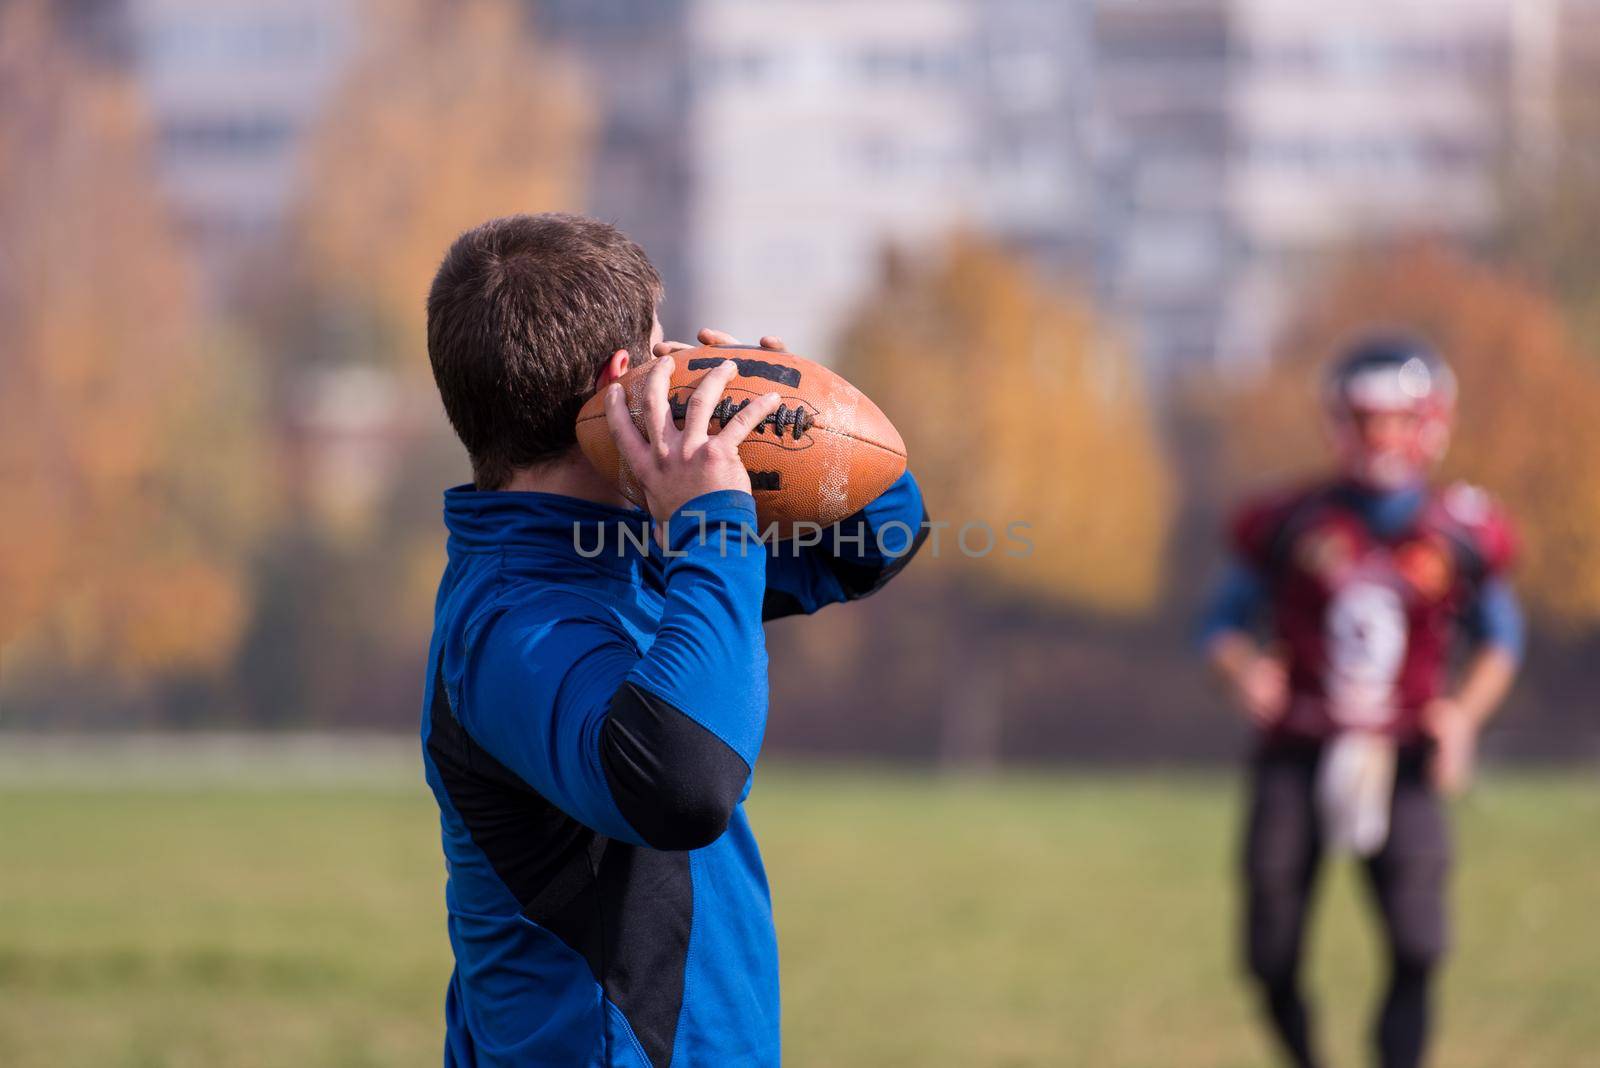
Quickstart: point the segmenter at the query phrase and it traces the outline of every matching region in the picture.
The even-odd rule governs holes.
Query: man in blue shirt
[[[751,403],[713,435],[708,416],[733,372],[731,362],[705,376],[679,427],[666,404],[674,343],[661,344],[658,276],[641,250],[614,228],[580,217],[554,214],[496,219],[461,236],[448,251],[428,295],[428,353],[446,411],[472,460],[474,483],[445,493],[448,561],[437,597],[421,732],[427,777],[439,804],[448,872],[449,935],[457,964],[446,999],[446,1066],[776,1065],[780,1059],[777,957],[770,900],[757,845],[742,809],[763,737],[768,699],[763,621],[871,594],[907,563],[925,526],[921,495],[909,474],[816,546],[759,543],[749,479],[736,444],[776,408],[776,394]],[[604,390],[609,427],[644,489],[649,511],[635,509],[589,465],[575,444],[579,407]],[[657,355],[647,391],[648,439],[634,428],[615,383],[644,352]],[[729,343],[728,336],[707,330],[702,343]]]

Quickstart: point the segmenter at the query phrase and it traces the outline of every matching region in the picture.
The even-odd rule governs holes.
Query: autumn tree
[[[1502,243],[1519,265],[1555,296],[1567,318],[1574,339],[1591,356],[1600,357],[1600,209],[1600,5],[1591,0],[1563,0],[1551,8],[1547,92],[1518,114],[1520,122],[1506,169]]]
[[[579,199],[589,124],[572,66],[534,41],[525,22],[524,6],[508,0],[371,0],[360,27],[365,47],[311,137],[284,264],[297,284],[295,317],[321,331],[303,355],[383,363],[409,376],[427,378],[423,314],[426,289],[444,251],[457,234],[493,216],[573,207]]]
[[[1518,521],[1526,542],[1518,583],[1548,622],[1583,623],[1600,618],[1600,369],[1576,351],[1555,302],[1516,276],[1436,244],[1415,244],[1400,248],[1376,250],[1352,257],[1307,299],[1284,336],[1271,370],[1227,399],[1222,415],[1231,466],[1240,483],[1293,476],[1327,463],[1315,389],[1322,366],[1353,333],[1376,325],[1412,329],[1433,340],[1456,370],[1461,383],[1457,430],[1441,476],[1478,482],[1502,499]]]
[[[944,523],[936,555],[927,547],[915,566],[924,579],[944,588],[928,638],[947,686],[942,726],[947,759],[990,764],[997,754],[1005,687],[1004,628],[1014,606],[1131,617],[1149,610],[1162,587],[1162,559],[1174,492],[1139,370],[1127,351],[1071,290],[1047,281],[1005,248],[976,236],[960,234],[927,260],[890,255],[881,286],[867,296],[843,337],[838,357],[843,372],[875,399],[901,430],[934,521]]]
[[[257,288],[251,317],[273,360],[280,421],[290,457],[285,528],[259,576],[261,599],[244,662],[258,719],[320,721],[357,716],[385,723],[410,711],[413,658],[420,655],[443,558],[439,492],[467,477],[467,460],[445,423],[428,367],[424,299],[440,259],[457,234],[494,216],[577,207],[588,154],[588,121],[572,66],[533,39],[526,23],[526,6],[507,0],[373,0],[360,10],[361,51],[309,137],[300,184],[282,243]],[[376,692],[384,680],[394,680],[394,691]]]
[[[152,180],[151,126],[127,77],[87,59],[59,32],[49,5],[23,0],[0,11],[0,249],[0,472],[7,521],[0,525],[0,642],[8,642],[8,666],[142,682],[183,674],[216,672],[228,662],[246,610],[237,552],[248,531],[235,497],[238,473],[225,467],[249,447],[249,413],[226,376],[229,348],[204,330],[184,257]]]
[[[1158,593],[1172,489],[1139,369],[1121,344],[1071,291],[1051,285],[998,245],[967,235],[957,237],[926,267],[892,256],[882,286],[869,296],[844,335],[839,356],[842,369],[888,412],[904,435],[916,472],[937,515],[952,524],[936,565],[948,578],[996,596],[1124,615],[1147,610]],[[996,530],[1001,549],[991,553],[962,552],[955,536],[965,523],[984,524]],[[1009,523],[1033,546],[1027,554],[1004,551]],[[974,550],[983,539],[974,531],[967,547]]]

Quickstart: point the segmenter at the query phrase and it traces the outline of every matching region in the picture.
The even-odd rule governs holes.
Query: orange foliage
[[[1315,394],[1321,366],[1353,332],[1376,325],[1399,326],[1419,331],[1440,347],[1462,381],[1458,428],[1442,476],[1478,482],[1502,499],[1518,521],[1526,542],[1520,581],[1533,604],[1549,619],[1573,622],[1600,619],[1600,369],[1576,352],[1555,303],[1517,278],[1438,245],[1419,244],[1357,257],[1340,269],[1316,298],[1309,300],[1285,337],[1271,371],[1230,398],[1225,423],[1234,474],[1253,479],[1304,472],[1326,461]]]
[[[1038,277],[1004,249],[964,235],[926,265],[895,258],[879,291],[869,297],[845,334],[840,357],[843,370],[880,404],[902,431],[933,518],[953,524],[942,535],[940,558],[917,564],[968,580],[976,590],[1124,614],[1146,610],[1160,590],[1162,557],[1172,506],[1172,485],[1138,370],[1126,351],[1099,326],[1084,301]],[[975,560],[959,551],[956,535],[965,522],[986,522],[998,537],[997,549]],[[1006,529],[1014,520],[1027,524],[1028,555],[1012,555]],[[980,548],[986,539],[974,530],[968,546]]]
[[[1567,2],[1552,12],[1562,22],[1556,46],[1550,95],[1528,141],[1509,165],[1503,225],[1505,244],[1520,263],[1557,297],[1568,319],[1574,340],[1594,358],[1600,351],[1600,207],[1600,5]]]
[[[19,1],[0,10],[0,240],[0,467],[7,521],[0,525],[0,641],[14,640],[28,623],[48,622],[63,643],[98,666],[133,670],[214,667],[230,653],[242,623],[243,605],[234,568],[190,523],[187,507],[212,508],[212,527],[229,528],[209,481],[196,486],[184,457],[218,443],[178,439],[178,430],[208,421],[232,440],[243,413],[218,410],[207,387],[218,364],[202,358],[196,308],[184,260],[155,192],[149,156],[150,129],[136,93],[122,77],[86,62],[58,37],[46,4]]]
[[[526,5],[507,0],[367,0],[360,23],[364,48],[312,131],[284,246],[261,290],[256,318],[264,343],[283,354],[274,371],[284,376],[282,396],[303,398],[330,377],[307,371],[350,364],[372,369],[366,390],[388,409],[368,431],[402,474],[390,484],[387,473],[350,476],[338,470],[339,457],[324,449],[308,458],[308,470],[291,475],[308,502],[294,517],[308,524],[315,544],[289,566],[305,584],[293,623],[304,635],[276,634],[272,640],[310,650],[301,668],[309,678],[326,668],[346,672],[358,649],[378,648],[409,656],[432,603],[442,559],[436,487],[466,479],[465,459],[439,409],[426,355],[425,298],[438,263],[457,234],[492,217],[573,207],[580,200],[589,124],[574,68],[539,45],[529,30]],[[337,583],[313,577],[331,559],[339,561]],[[353,596],[361,597],[361,613],[344,611]],[[359,494],[341,487],[360,479]]]
[[[423,311],[427,287],[444,251],[458,233],[491,217],[572,206],[580,187],[586,117],[573,76],[559,60],[535,46],[525,27],[522,7],[507,0],[404,0],[372,5],[362,30],[370,35],[366,52],[323,117],[312,142],[293,233],[295,278],[324,306],[338,308],[341,326],[360,321],[371,331],[361,355],[426,378]]]

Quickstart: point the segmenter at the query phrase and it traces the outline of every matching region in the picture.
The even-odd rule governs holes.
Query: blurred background
[[[1579,1065],[1595,1058],[1600,720],[1600,0],[390,0],[0,0],[0,953],[0,1064],[434,1064],[446,962],[438,863],[414,740],[433,594],[443,560],[440,491],[470,477],[432,387],[423,340],[423,296],[453,235],[493,215],[563,208],[615,221],[643,245],[664,275],[669,338],[712,325],[748,338],[773,332],[861,384],[901,427],[947,545],[878,598],[815,623],[773,625],[772,787],[755,795],[783,927],[789,1052],[797,1064],[1256,1064],[1266,1055],[1230,978],[1231,764],[1246,734],[1210,690],[1191,637],[1230,501],[1321,462],[1314,373],[1344,336],[1369,323],[1408,324],[1437,340],[1464,382],[1460,425],[1446,474],[1483,483],[1519,518],[1526,548],[1517,577],[1534,625],[1528,671],[1486,744],[1491,780],[1464,807],[1463,975],[1449,991],[1461,1028],[1440,1063]],[[1330,920],[1328,982],[1360,991],[1370,955],[1351,901]],[[971,559],[949,549],[965,522],[1028,522],[1033,556]],[[1090,918],[1132,899],[1163,917],[1115,944]],[[1357,1048],[1364,992],[1339,1011]],[[880,938],[875,968],[834,970]],[[929,892],[907,913],[900,882]]]

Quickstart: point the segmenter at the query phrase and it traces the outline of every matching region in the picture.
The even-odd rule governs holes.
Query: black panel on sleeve
[[[608,999],[621,1010],[654,1068],[666,1068],[670,1061],[684,994],[684,978],[693,913],[693,886],[688,852],[663,852],[607,838],[562,812],[482,747],[468,733],[454,714],[437,672],[427,749],[453,806],[493,870],[518,901],[524,914],[582,956]],[[732,796],[735,803],[748,771],[737,755],[727,751],[742,770]],[[675,755],[680,747],[668,746],[655,752]],[[723,813],[716,831],[719,836],[729,817]],[[678,720],[693,721],[665,705]],[[623,811],[638,828],[637,815]]]
[[[861,563],[843,559],[825,551],[830,541],[826,536],[821,545],[808,551],[821,553],[822,563],[841,585],[846,601],[857,600],[874,593],[903,570],[924,544],[930,534],[929,517],[925,507],[920,520],[906,551],[880,564]],[[769,586],[765,591],[761,618],[766,622],[808,612],[805,604],[792,593]],[[843,535],[839,541],[866,546],[874,546],[879,533],[869,528],[862,512],[840,521],[834,532]]]
[[[612,841],[606,850],[592,891],[577,897],[563,913],[546,918],[542,925],[585,958],[609,1000],[620,1009],[654,1068],[668,1068],[684,997],[684,978],[693,917],[693,887],[689,853],[660,851]]]
[[[470,737],[453,712],[441,679],[435,685],[427,747],[445,790],[473,841],[529,917],[535,921],[565,906],[592,882],[608,839],[563,813]]]
[[[670,703],[646,690],[625,682],[614,697],[600,739],[600,760],[609,787],[621,814],[649,845],[658,850],[691,850],[709,845],[722,835],[743,791],[751,770],[741,756],[716,735]]]
[[[865,565],[831,555],[826,557],[827,566],[841,584],[848,600],[857,600],[877,591],[908,565],[927,539],[930,530],[928,514],[925,507],[913,538],[904,552],[887,560],[882,566]],[[872,544],[878,535],[867,527],[864,519],[847,519],[838,524],[840,528],[859,535],[865,544]]]
[[[763,595],[762,618],[764,622],[799,614],[804,614],[805,610],[804,604],[792,593],[768,586]]]

